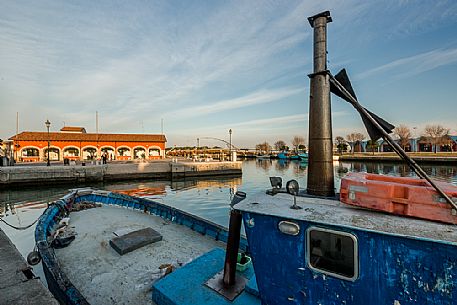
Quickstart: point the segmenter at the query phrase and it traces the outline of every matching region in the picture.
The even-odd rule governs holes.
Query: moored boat
[[[125,206],[159,216],[165,220],[189,227],[205,236],[193,236],[196,244],[202,238],[210,237],[227,243],[225,252],[215,245],[216,249],[203,253],[186,264],[153,283],[151,298],[158,305],[183,304],[267,304],[272,305],[295,304],[398,304],[455,304],[457,293],[457,233],[455,226],[427,220],[407,218],[368,209],[370,201],[363,207],[341,203],[334,189],[330,102],[330,81],[333,86],[332,92],[351,101],[370,127],[369,132],[373,139],[380,135],[403,157],[402,150],[395,145],[387,134],[394,127],[359,105],[345,73],[333,77],[326,68],[326,23],[331,21],[330,12],[324,12],[308,18],[315,31],[315,72],[311,74],[310,129],[310,144],[307,189],[301,189],[295,180],[288,181],[284,188],[281,177],[270,177],[271,190],[248,198],[237,192],[230,211],[230,225],[228,230],[176,209],[142,198],[97,191],[80,191],[71,193],[48,208],[40,219],[36,231],[37,246],[42,258],[47,281],[52,292],[63,302],[70,304],[88,304],[86,300],[59,265],[56,253],[50,245],[59,220],[65,216],[73,204],[84,201]],[[436,189],[433,194],[438,200],[450,205],[447,209],[452,219],[456,218],[455,203],[409,159],[409,164],[421,179],[414,179],[429,189]],[[246,251],[252,259],[253,268],[238,271],[234,268],[240,249]],[[347,190],[356,196],[368,192],[364,185],[355,184]],[[417,191],[393,186],[392,196]],[[247,240],[240,239],[241,219],[244,224]],[[109,275],[98,280],[111,281]],[[134,262],[127,267],[136,270]],[[166,230],[168,225],[160,229],[160,221],[158,231]],[[110,299],[109,292],[103,299]],[[91,264],[90,260],[80,264]],[[148,268],[141,262],[141,268]]]

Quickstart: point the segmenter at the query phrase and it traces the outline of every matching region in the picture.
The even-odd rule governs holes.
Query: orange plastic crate
[[[366,173],[350,173],[341,180],[340,201],[344,203],[370,209],[377,210],[398,215],[402,215],[443,222],[448,223],[457,224],[457,213],[445,199],[437,193],[433,187],[424,179],[401,177],[386,176]],[[435,182],[448,196],[457,202],[457,187],[449,183],[439,182]]]

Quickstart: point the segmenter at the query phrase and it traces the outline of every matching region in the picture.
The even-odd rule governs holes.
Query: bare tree
[[[449,133],[450,129],[448,129],[438,124],[434,125],[427,125],[425,128],[424,132],[427,139],[433,146],[434,151],[436,154],[437,150],[437,145],[440,145],[449,143],[449,138],[450,140]]]
[[[260,152],[261,154],[263,153],[267,154],[270,153],[271,149],[271,147],[268,142],[264,142],[256,145],[256,150]]]
[[[305,144],[305,140],[304,137],[295,135],[292,140],[292,144],[294,147],[295,152],[298,152],[298,150],[300,147],[300,146]]]
[[[351,147],[351,152],[354,153],[354,149],[356,144],[359,143],[365,139],[365,136],[361,133],[352,133],[348,135],[347,134],[346,138],[348,141]]]
[[[276,151],[284,150],[286,148],[286,144],[283,140],[279,140],[275,142],[274,145]]]
[[[394,134],[398,136],[399,138],[399,143],[402,148],[405,149],[406,145],[408,145],[412,135],[411,132],[411,130],[405,125],[402,124],[398,126],[393,130]]]

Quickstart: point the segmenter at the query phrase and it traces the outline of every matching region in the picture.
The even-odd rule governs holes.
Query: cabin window
[[[311,269],[342,279],[354,281],[358,276],[358,257],[357,240],[355,236],[349,233],[313,227],[308,229],[307,234],[307,255],[308,263]]]

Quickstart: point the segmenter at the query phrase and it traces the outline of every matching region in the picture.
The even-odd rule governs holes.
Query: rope
[[[0,221],[1,221],[12,228],[18,230],[24,230],[29,228],[35,224],[39,219],[38,217],[34,222],[27,226],[21,227],[17,227],[13,225],[10,224],[1,218],[0,217]]]

